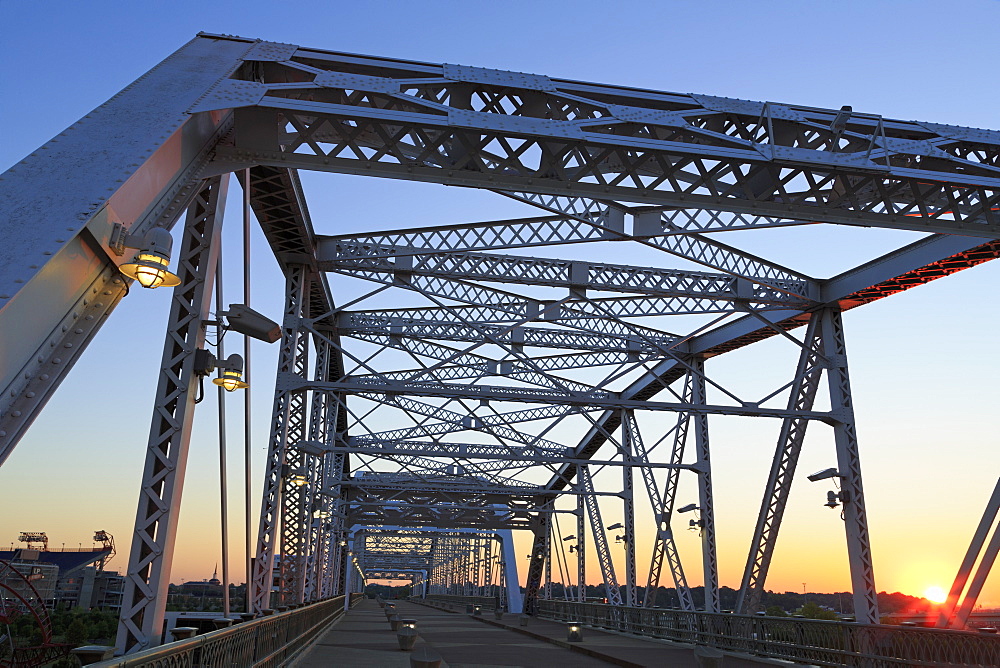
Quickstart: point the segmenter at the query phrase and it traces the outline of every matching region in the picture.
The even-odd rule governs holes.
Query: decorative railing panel
[[[573,621],[597,628],[692,644],[711,645],[722,650],[820,665],[877,668],[900,666],[966,666],[988,668],[1000,667],[1000,639],[997,635],[968,631],[859,624],[846,622],[640,608],[561,601],[539,601],[538,616],[559,621]]]
[[[269,668],[282,665],[315,638],[327,625],[341,616],[344,611],[344,596],[339,596],[282,613],[257,619],[188,639],[169,643],[141,652],[92,665],[101,668],[212,668],[234,667],[247,668]],[[362,598],[362,594],[351,594],[352,607]]]

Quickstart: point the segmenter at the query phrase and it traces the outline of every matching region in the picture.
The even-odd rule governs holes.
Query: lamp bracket
[[[141,248],[145,239],[145,234],[130,233],[123,223],[113,223],[112,230],[109,237],[108,244],[109,249],[118,256],[124,255],[126,249],[137,249]]]

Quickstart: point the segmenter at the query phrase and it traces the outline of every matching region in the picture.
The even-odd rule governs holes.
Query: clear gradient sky
[[[0,0],[0,170],[6,169],[130,83],[200,31],[235,34],[334,50],[483,66],[599,82],[836,108],[850,103],[855,110],[900,118],[998,129],[997,43],[1000,3],[995,0],[847,0],[839,3],[686,1],[658,2],[340,2],[65,2]],[[992,262],[845,314],[845,322],[879,589],[919,595],[930,585],[948,588],[1000,470],[1000,438],[997,434],[1000,310],[997,306],[1000,262]],[[94,529],[106,529],[119,539],[118,569],[125,567],[169,297],[169,292],[132,290],[0,472],[0,548],[24,530],[47,531],[54,547],[88,545]],[[303,175],[316,227],[326,233],[495,219],[525,212],[479,193],[421,184]],[[777,423],[735,417],[712,424],[722,584],[738,586],[773,448]],[[849,587],[841,520],[822,505],[827,487],[802,481],[794,489],[767,588],[778,590],[836,591]],[[211,397],[198,410],[172,581],[206,578],[219,560],[217,450]],[[874,230],[824,229],[727,236],[725,240],[822,279],[917,236]],[[789,377],[795,355],[775,339],[725,356],[716,372],[734,385]],[[254,351],[255,494],[264,455],[275,351],[260,344]],[[283,283],[260,236],[256,237],[253,304],[265,313],[280,313]],[[233,426],[231,462],[233,581],[242,581],[240,431]],[[806,473],[833,465],[832,434],[817,424],[810,432],[799,468]],[[697,537],[678,536],[692,582],[700,583]],[[1000,575],[994,573],[980,602],[1000,604]],[[229,212],[228,248],[236,248],[238,211]],[[639,537],[640,579],[644,579],[650,541]],[[236,272],[225,287],[230,301],[240,301]],[[607,506],[606,525],[617,520],[615,507]],[[681,498],[697,498],[693,485],[683,488]]]

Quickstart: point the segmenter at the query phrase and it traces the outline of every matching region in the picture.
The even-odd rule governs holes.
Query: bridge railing
[[[307,645],[330,623],[343,615],[345,597],[341,596],[314,603],[292,610],[240,623],[232,627],[214,631],[188,639],[172,642],[144,651],[91,665],[97,668],[217,668],[237,666],[249,668],[269,668],[281,665]],[[352,607],[362,598],[362,594],[351,594]]]
[[[993,668],[1000,665],[1000,636],[970,631],[855,624],[846,622],[625,607],[564,601],[539,600],[538,616],[559,621],[572,621],[599,628],[685,643],[715,646],[722,650],[820,665],[877,668],[922,665],[948,665]]]
[[[480,605],[483,610],[493,610],[497,605],[497,597],[434,594],[428,594],[425,598],[427,600],[463,608],[468,605]]]

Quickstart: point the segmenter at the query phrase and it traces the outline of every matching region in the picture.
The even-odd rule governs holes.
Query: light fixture
[[[163,228],[154,228],[142,238],[141,242],[133,235],[127,235],[122,226],[117,226],[112,234],[112,250],[120,254],[124,254],[124,248],[140,248],[139,252],[132,262],[120,265],[119,270],[127,276],[136,280],[143,288],[170,287],[179,285],[181,281],[179,277],[168,270],[172,243],[169,232]]]
[[[229,310],[216,313],[220,317],[225,317],[227,322],[227,328],[249,337],[269,343],[275,343],[281,336],[281,330],[278,324],[260,313],[243,304],[230,304]]]
[[[839,140],[841,136],[846,130],[848,121],[850,120],[853,110],[850,105],[843,106],[829,126],[831,130],[834,134],[835,138]]]
[[[623,524],[619,523],[614,524],[607,527],[606,528],[607,531],[612,531],[623,528]]]
[[[698,510],[698,506],[692,503],[677,509],[677,513],[685,513],[693,511]]]
[[[567,640],[570,642],[582,642],[583,638],[582,625],[578,622],[569,622],[567,625]]]
[[[212,380],[214,384],[221,387],[230,392],[250,386],[242,380],[243,358],[238,354],[232,354],[225,361],[220,361],[209,351],[202,349],[196,349],[195,356],[194,372],[199,376],[204,376],[213,372],[217,368],[221,371],[221,377]]]
[[[308,484],[309,480],[304,468],[293,468],[289,465],[285,464],[282,471],[283,477],[291,484],[297,486],[303,486]]]
[[[827,502],[823,505],[833,509],[839,506],[838,500],[838,496],[836,492],[832,491],[828,491],[827,496]]]
[[[294,444],[294,447],[304,453],[317,457],[322,457],[328,451],[324,444],[318,441],[301,441]]]
[[[815,482],[839,476],[840,474],[836,468],[829,468],[816,472],[806,477],[810,482]]]
[[[626,537],[623,535],[617,535],[615,538],[616,543],[627,543]]]
[[[562,539],[563,541],[564,542],[577,539],[575,535],[571,535]]]

